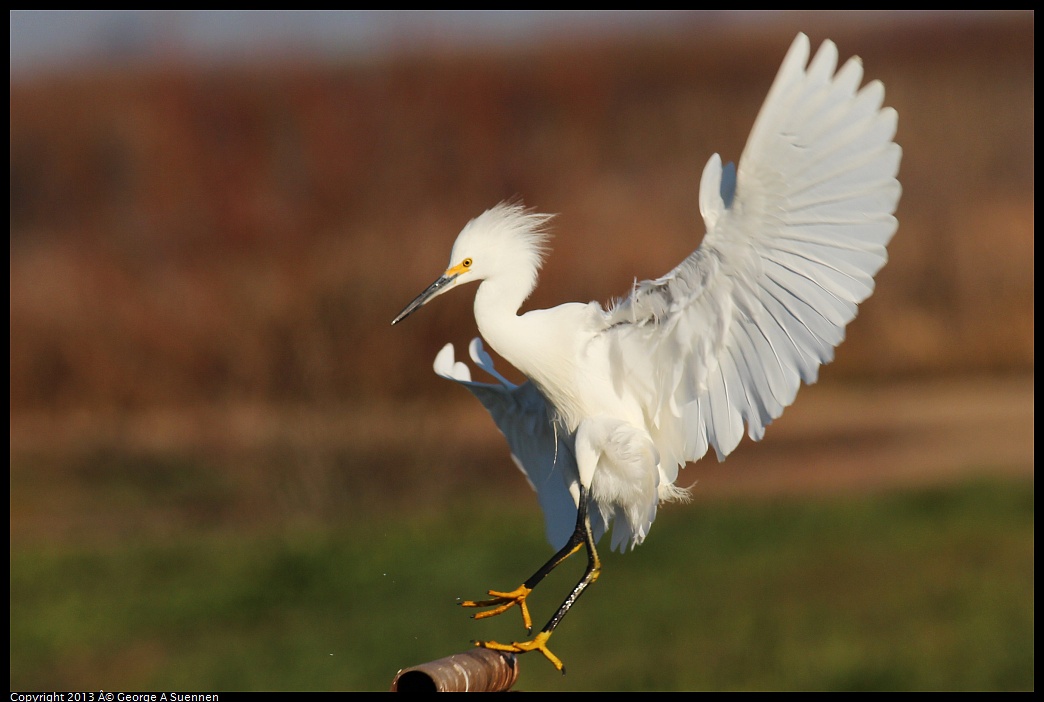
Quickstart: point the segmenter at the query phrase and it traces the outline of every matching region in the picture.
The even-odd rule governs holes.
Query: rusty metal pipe
[[[518,667],[515,655],[482,648],[475,648],[465,652],[401,670],[396,674],[390,691],[397,692],[498,692],[510,690],[518,678]]]

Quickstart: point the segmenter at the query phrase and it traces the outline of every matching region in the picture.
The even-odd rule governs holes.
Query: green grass
[[[551,647],[567,664],[568,675],[557,674],[538,654],[523,656],[518,690],[653,689],[924,689],[957,690],[1034,689],[1034,504],[1032,483],[979,483],[945,490],[830,500],[742,501],[670,507],[662,512],[646,545],[627,555],[605,554],[603,575],[552,636]],[[11,689],[387,690],[396,669],[465,650],[473,638],[515,639],[523,634],[517,613],[475,622],[453,603],[457,597],[476,597],[487,587],[513,587],[549,554],[534,505],[456,506],[432,515],[390,517],[322,532],[310,528],[272,536],[221,534],[99,547],[17,548],[11,554]],[[531,600],[538,628],[582,570],[579,558],[541,585]]]

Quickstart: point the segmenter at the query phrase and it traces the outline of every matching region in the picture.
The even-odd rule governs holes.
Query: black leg
[[[585,490],[581,487],[581,507],[579,511],[578,520],[571,542],[579,537],[581,544],[586,545],[588,553],[588,564],[583,576],[556,612],[541,631],[550,634],[587,587],[598,579],[601,568],[601,564],[594,541],[587,509]],[[575,553],[579,548],[579,543],[570,553]]]
[[[576,527],[567,544],[563,547],[516,590],[509,592],[488,591],[494,599],[478,602],[469,601],[460,603],[468,607],[490,606],[496,609],[474,615],[476,619],[500,614],[516,604],[520,606],[527,631],[532,631],[531,620],[525,600],[529,593],[553,570],[583,546],[587,546],[588,562],[585,573],[541,631],[531,641],[514,643],[506,645],[491,641],[477,643],[477,645],[495,650],[517,653],[540,650],[559,671],[565,672],[564,665],[547,647],[546,643],[552,633],[575,602],[591,583],[596,581],[600,573],[601,565],[592,534],[588,510],[588,491],[581,485]]]

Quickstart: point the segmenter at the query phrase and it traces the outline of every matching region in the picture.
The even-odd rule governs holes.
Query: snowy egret
[[[665,277],[635,284],[629,294],[606,309],[594,302],[517,313],[534,288],[545,250],[549,217],[513,204],[499,204],[467,223],[453,245],[449,268],[394,319],[394,325],[438,295],[469,282],[478,281],[473,310],[481,337],[530,380],[516,387],[497,372],[478,338],[472,341],[470,356],[496,383],[473,382],[467,365],[455,361],[452,344],[444,347],[435,360],[436,373],[465,385],[488,409],[539,498],[555,555],[514,591],[488,591],[489,600],[463,602],[463,606],[488,608],[475,617],[493,616],[518,605],[526,628],[533,631],[526,598],[535,586],[560,563],[585,546],[589,558],[585,573],[542,630],[530,640],[505,644],[487,641],[477,645],[517,653],[539,650],[562,672],[563,664],[546,646],[550,635],[585,588],[597,579],[601,567],[595,543],[612,527],[611,548],[633,548],[646,538],[660,502],[684,499],[689,492],[675,485],[680,468],[714,448],[720,461],[737,447],[744,430],[755,441],[795,398],[800,382],[815,383],[820,365],[830,361],[860,303],[870,295],[898,222],[893,215],[902,191],[897,176],[902,151],[894,140],[898,119],[894,109],[882,107],[885,89],[877,80],[860,88],[864,71],[857,57],[837,69],[836,45],[826,40],[811,61],[809,39],[800,33],[790,47],[755,123],[736,170],[713,154],[703,171],[698,204],[707,231],[701,245]]]

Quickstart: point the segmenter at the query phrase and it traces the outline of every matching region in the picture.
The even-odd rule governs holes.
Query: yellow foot
[[[480,601],[464,601],[459,604],[464,607],[495,607],[491,610],[477,613],[472,618],[480,619],[498,615],[516,605],[520,607],[525,628],[528,632],[532,632],[532,621],[525,600],[532,590],[522,585],[510,592],[488,591],[492,599]]]
[[[536,650],[540,651],[551,663],[555,668],[565,674],[565,669],[562,661],[548,649],[546,643],[550,636],[550,632],[542,631],[530,641],[524,642],[515,642],[506,645],[491,641],[484,641],[476,642],[477,646],[499,651],[514,653],[524,653]]]

